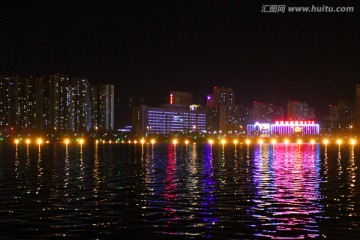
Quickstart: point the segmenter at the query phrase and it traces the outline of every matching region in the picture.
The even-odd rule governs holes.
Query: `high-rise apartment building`
[[[349,100],[340,100],[338,103],[337,108],[337,112],[339,128],[344,129],[352,130],[353,125],[355,117],[354,108],[354,102]]]
[[[14,113],[13,103],[14,95],[14,79],[11,77],[1,77],[0,80],[0,123],[1,129],[2,131],[6,131],[13,126],[14,122],[13,123]]]
[[[90,84],[88,80],[84,78],[78,78],[71,79],[71,88],[72,98],[71,96],[73,113],[71,124],[73,132],[84,131],[89,131],[90,129],[90,91]]]
[[[281,120],[284,118],[284,112],[282,108],[273,104],[269,103],[265,103],[254,101],[253,104],[252,115],[253,113],[253,121],[255,122],[259,122],[266,123]]]
[[[232,88],[218,87],[214,87],[214,93],[207,96],[207,120],[208,118],[207,130],[211,132],[216,132],[218,131],[224,133],[236,133],[240,130],[239,111],[238,107],[235,103],[235,96],[234,92]]]
[[[47,127],[56,131],[73,131],[73,118],[74,96],[72,92],[72,88],[70,83],[70,79],[68,76],[57,74],[54,75],[51,75],[48,82],[46,82],[46,91],[48,103],[46,107],[49,114],[49,124]]]
[[[218,87],[214,87],[214,95],[213,93],[214,98],[213,103],[214,101],[214,106],[219,107],[217,106],[224,105],[234,105],[235,103],[235,97],[234,92],[232,88]]]
[[[114,85],[108,84],[93,86],[91,88],[91,126],[92,130],[95,129],[102,131],[109,131],[114,130]]]
[[[308,104],[304,102],[294,101],[288,101],[287,108],[287,116],[288,120],[314,120],[315,118],[315,113],[313,108],[310,108]]]
[[[108,132],[114,129],[114,85],[103,85],[96,87],[96,93],[92,98],[90,91],[90,84],[87,79],[78,77],[70,79],[67,75],[54,74],[47,78],[43,77],[24,77],[18,76],[4,77],[0,77],[0,132],[14,132],[24,133],[45,130],[48,132],[83,132],[90,131],[94,118],[97,127]],[[93,105],[97,107],[96,110],[91,111]],[[96,117],[91,116],[95,112]]]

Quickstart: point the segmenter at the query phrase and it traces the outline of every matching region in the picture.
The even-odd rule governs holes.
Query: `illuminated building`
[[[72,132],[82,132],[89,131],[90,129],[90,84],[88,80],[84,78],[75,78],[71,80],[72,94],[72,107],[73,111],[72,124]]]
[[[101,131],[101,130],[110,131],[114,129],[114,85],[106,84],[107,85],[92,86],[91,89],[91,128],[96,128]]]
[[[206,110],[191,110],[188,108],[172,108],[171,105],[166,108],[162,108],[150,107],[142,105],[143,106],[135,107],[133,109],[133,114],[132,118],[133,124],[133,130],[136,135],[141,136],[151,134],[165,134],[177,133],[202,132],[206,131]]]
[[[256,122],[272,122],[276,120],[277,119],[283,119],[284,117],[284,112],[282,108],[269,103],[265,103],[254,101],[253,104],[252,115],[253,113],[253,121]]]
[[[220,87],[214,87],[214,95],[213,93],[214,99],[214,106],[217,107],[221,105],[231,105],[235,104],[235,97],[234,92],[232,88],[227,88],[223,87],[219,88]]]
[[[360,84],[356,84],[355,88],[355,131],[358,133],[360,133]]]
[[[340,100],[338,103],[337,107],[338,123],[338,127],[343,130],[348,131],[349,131],[352,126],[354,122],[354,114],[355,116],[354,109],[354,103],[353,101],[345,100]]]
[[[295,101],[288,101],[287,106],[287,119],[292,120],[311,120],[315,119],[315,116],[314,109],[309,107],[307,103],[303,102]]]
[[[1,77],[0,82],[0,124],[2,132],[11,129],[14,131],[24,131],[28,128],[42,128],[41,102],[37,100],[43,95],[37,84],[39,80],[31,77],[26,78],[19,76],[15,76],[13,77]]]
[[[228,104],[224,105],[220,105],[219,110],[220,108],[219,120],[220,120],[219,124],[220,130],[224,133],[228,133],[232,134],[233,133],[237,133],[240,129],[239,130],[240,125],[239,120],[239,115],[238,106],[234,104]]]
[[[252,136],[269,137],[275,135],[318,135],[319,133],[319,125],[313,121],[276,121],[272,124],[268,123],[260,123],[256,122],[255,124],[247,124],[247,135]]]
[[[217,131],[220,129],[219,116],[219,108],[212,107],[210,106],[206,106],[206,129],[207,131],[213,133],[211,132]]]
[[[27,133],[32,131],[45,130],[48,132],[82,132],[89,131],[91,126],[91,113],[90,84],[88,80],[83,78],[75,78],[71,79],[66,75],[55,74],[48,77],[23,77],[19,76],[5,77],[0,77],[0,131],[5,132],[9,135],[19,133]],[[102,111],[99,111],[101,117],[98,123],[100,127],[106,130],[113,130],[113,88],[110,84],[103,87],[99,87],[99,94],[96,99],[96,103]]]
[[[46,111],[48,111],[49,115],[48,127],[51,129],[56,129],[60,131],[68,130],[72,130],[72,106],[73,102],[70,81],[69,77],[64,75],[56,74],[55,75],[51,75],[49,81],[47,81],[45,85],[47,98],[46,105]]]
[[[335,105],[329,105],[329,110],[328,121],[329,119],[328,125],[329,131],[333,131],[337,126],[338,116],[337,106]]]
[[[271,130],[270,130],[272,135],[318,135],[319,133],[319,124],[316,124],[315,121],[276,121],[275,124],[271,124]]]
[[[333,105],[329,105],[329,118],[328,116],[329,124],[329,132],[336,134],[347,134],[352,133],[354,122],[355,120],[354,103],[353,101],[345,100],[340,100],[336,106]]]
[[[193,95],[192,93],[176,91],[171,91],[170,93],[169,104],[180,105],[185,105],[189,106],[189,105],[193,104]]]
[[[254,124],[248,124],[247,127],[247,135],[250,136],[268,137],[270,137],[270,123],[261,123],[257,122]]]
[[[235,97],[234,92],[232,88],[218,87],[214,87],[214,93],[207,96],[207,131],[211,132],[234,133],[240,130],[238,106],[235,103]]]
[[[14,116],[13,100],[14,98],[14,79],[9,77],[1,77],[0,84],[0,123],[1,129],[2,131],[6,131],[15,123],[13,122]]]

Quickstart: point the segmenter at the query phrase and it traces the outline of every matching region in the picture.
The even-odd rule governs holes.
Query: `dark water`
[[[88,239],[118,237],[140,239],[200,239],[204,238],[223,239],[260,239],[267,238],[290,239],[315,238],[342,239],[360,239],[360,227],[359,146],[342,145],[340,149],[337,145],[326,146],[305,144],[249,145],[212,145],[205,144],[175,145],[170,144],[140,145],[102,145],[66,146],[62,144],[34,146],[2,144],[0,148],[0,238],[43,238],[64,237]]]

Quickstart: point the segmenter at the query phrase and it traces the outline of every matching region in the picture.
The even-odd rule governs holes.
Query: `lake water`
[[[101,144],[71,145],[67,146],[63,144],[21,145],[1,144],[0,149],[0,239],[25,238],[43,238],[64,237],[89,239],[119,237],[126,239],[263,239],[267,238],[286,239],[320,238],[339,239],[360,239],[360,177],[359,162],[360,146],[339,145],[301,144],[226,145],[192,144],[187,145],[159,144]]]

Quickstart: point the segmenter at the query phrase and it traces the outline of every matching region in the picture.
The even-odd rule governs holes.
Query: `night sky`
[[[334,2],[316,0],[312,1],[226,1],[75,1],[36,1],[2,2],[0,13],[0,74],[43,75],[55,73],[86,76],[92,83],[113,83],[116,87],[117,106],[125,112],[130,97],[136,105],[142,99],[143,104],[154,105],[165,102],[170,90],[194,92],[196,102],[204,103],[205,95],[212,92],[214,86],[232,87],[235,91],[237,103],[250,106],[254,100],[274,103],[284,107],[289,99],[303,101],[314,107],[319,118],[326,114],[328,104],[335,104],[341,99],[354,100],[354,87],[360,80],[360,5],[351,0]],[[355,6],[355,13],[261,13],[262,4],[285,4],[289,6]],[[125,124],[130,119],[122,113],[117,123]]]

